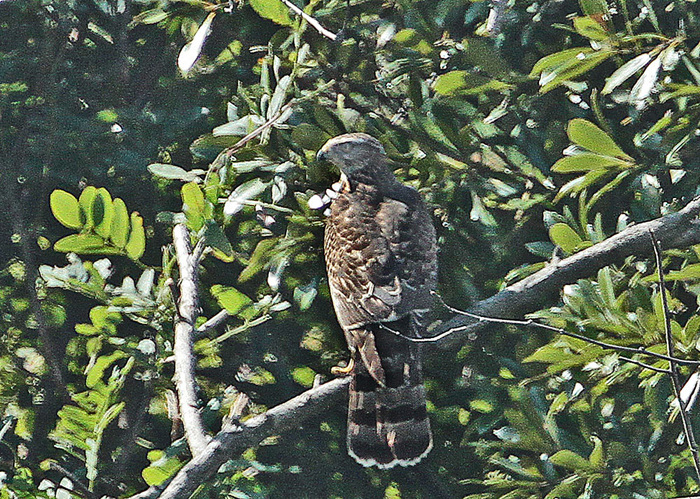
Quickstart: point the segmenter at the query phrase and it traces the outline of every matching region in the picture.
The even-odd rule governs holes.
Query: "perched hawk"
[[[377,140],[365,133],[344,134],[329,140],[319,152],[318,158],[334,163],[341,171],[341,190],[332,205],[325,232],[324,250],[332,300],[338,320],[344,331],[351,354],[351,362],[347,372],[352,372],[349,400],[347,446],[349,454],[361,465],[383,468],[414,465],[426,456],[433,445],[422,378],[419,345],[386,330],[390,329],[408,337],[417,338],[424,335],[423,316],[431,305],[431,292],[436,286],[437,267],[435,231],[426,208],[417,191],[398,182],[389,168],[383,147]]]

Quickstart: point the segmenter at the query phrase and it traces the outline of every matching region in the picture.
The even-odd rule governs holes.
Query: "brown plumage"
[[[349,454],[364,466],[392,467],[414,465],[433,448],[422,377],[419,346],[384,329],[383,325],[406,336],[416,338],[424,336],[425,328],[422,318],[431,305],[431,292],[436,286],[437,265],[435,231],[423,201],[415,190],[398,182],[390,170],[382,145],[368,134],[344,134],[329,140],[319,152],[319,158],[329,160],[341,169],[342,189],[333,203],[326,227],[324,246],[331,296],[338,320],[344,331],[354,364],[350,388],[347,443]]]

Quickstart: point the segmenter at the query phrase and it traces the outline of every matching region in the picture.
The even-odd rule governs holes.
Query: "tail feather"
[[[426,407],[426,397],[421,374],[419,352],[415,345],[381,331],[368,333],[375,337],[386,379],[386,385],[380,385],[362,361],[361,355],[356,350],[356,367],[350,387],[347,444],[349,454],[362,466],[376,466],[384,469],[396,466],[409,466],[417,463],[431,451],[433,445],[431,429]]]

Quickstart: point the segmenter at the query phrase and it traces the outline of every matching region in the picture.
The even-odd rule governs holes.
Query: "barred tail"
[[[416,464],[429,453],[433,445],[431,429],[426,409],[426,395],[422,381],[419,352],[417,347],[384,331],[374,329],[372,333],[375,338],[385,377],[385,384],[380,384],[375,373],[369,371],[361,356],[357,352],[356,365],[349,391],[348,427],[347,439],[348,453],[363,466],[376,466],[383,469]]]

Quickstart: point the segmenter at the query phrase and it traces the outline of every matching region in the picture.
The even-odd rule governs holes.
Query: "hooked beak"
[[[327,154],[326,152],[323,148],[319,150],[316,156],[316,159],[319,161],[327,161]]]

